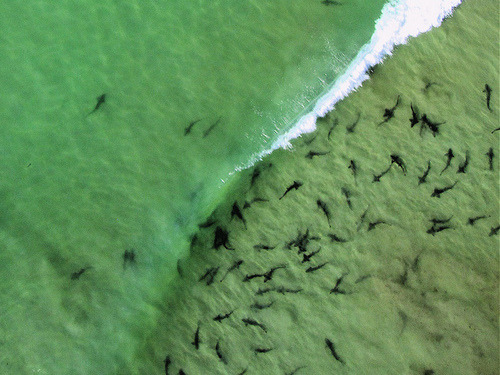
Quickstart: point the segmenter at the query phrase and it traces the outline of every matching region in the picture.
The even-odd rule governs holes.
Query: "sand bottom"
[[[170,360],[169,373],[208,374],[254,374],[498,374],[499,188],[499,133],[491,131],[498,127],[498,38],[489,38],[498,31],[498,3],[488,0],[465,2],[442,26],[398,48],[393,57],[376,68],[371,79],[318,124],[318,130],[295,141],[293,151],[275,151],[252,170],[244,172],[231,197],[213,213],[211,226],[202,229],[193,241],[190,257],[179,264],[179,277],[175,285],[176,294],[161,307],[164,316],[137,359],[139,374],[165,373],[165,359]],[[215,229],[228,231],[228,241],[214,250]],[[431,121],[430,127],[421,121],[411,128],[412,107]],[[393,118],[382,124],[384,109],[393,107],[400,96]],[[485,83],[492,87],[491,112],[486,108]],[[455,155],[445,170],[449,148]],[[438,133],[432,134],[432,123],[440,123]],[[279,199],[296,180],[298,186]],[[237,204],[243,214],[243,222],[232,204]],[[491,148],[495,156],[490,167],[488,153]],[[198,328],[199,349],[193,345]]]

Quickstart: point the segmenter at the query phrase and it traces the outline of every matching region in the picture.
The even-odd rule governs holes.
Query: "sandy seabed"
[[[498,1],[465,1],[441,27],[408,42],[372,71],[372,78],[318,123],[318,130],[295,141],[292,150],[278,150],[250,170],[243,172],[227,201],[219,207],[193,240],[190,257],[180,262],[174,295],[162,306],[164,316],[138,356],[136,373],[163,374],[167,363],[169,373],[204,374],[499,374],[499,329],[499,235],[499,132],[499,84]],[[215,243],[217,228],[228,233],[227,242]],[[486,104],[485,83],[492,88],[490,111]],[[396,105],[393,118],[384,123],[384,111]],[[411,127],[412,105],[420,122]],[[279,199],[296,180],[298,186]],[[454,155],[446,169],[449,148]],[[194,345],[198,329],[199,346]],[[490,149],[494,155],[490,166]]]

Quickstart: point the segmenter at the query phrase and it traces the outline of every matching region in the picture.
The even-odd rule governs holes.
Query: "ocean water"
[[[164,301],[171,297],[171,281],[177,274],[177,260],[186,256],[194,229],[226,196],[232,173],[258,154],[270,149],[311,107],[311,102],[329,90],[371,38],[385,1],[356,1],[327,6],[318,1],[284,2],[177,2],[119,3],[112,1],[62,2],[29,4],[14,0],[0,6],[3,29],[0,62],[2,136],[0,140],[0,290],[1,370],[5,373],[136,373],[138,348],[157,328]],[[95,112],[96,98],[105,92],[107,101]],[[134,261],[124,259],[124,254],[134,253]]]
[[[161,318],[136,360],[139,373],[164,373],[164,359],[170,359],[169,373],[177,374],[181,368],[186,374],[244,374],[349,375],[497,375],[499,371],[499,282],[500,174],[499,90],[500,55],[498,37],[500,4],[493,0],[465,1],[442,26],[408,41],[374,70],[370,81],[336,105],[335,109],[318,122],[316,131],[293,140],[291,150],[277,150],[254,166],[262,173],[251,186],[253,170],[243,171],[237,189],[220,204],[212,218],[218,223],[200,230],[189,259],[182,263],[182,276],[174,282],[175,296],[163,304]],[[412,109],[436,122],[444,122],[435,136],[421,122],[411,127]],[[211,249],[217,224],[228,230],[231,249]],[[384,109],[393,107],[400,96],[393,118],[382,125]],[[242,208],[245,222],[230,215],[235,201]],[[391,154],[397,154],[406,166],[405,170],[391,163]],[[280,198],[294,181],[302,181],[302,186]],[[455,185],[439,197],[433,196],[433,190]],[[446,170],[446,154],[451,147],[455,156]],[[201,341],[198,350],[192,345],[198,328]],[[316,201],[322,200],[330,213],[329,220]],[[493,90],[488,110],[485,83]],[[293,241],[307,233],[300,249]],[[352,159],[357,164],[356,175],[348,168]],[[306,157],[311,151],[324,153],[311,159]],[[335,354],[326,346],[326,339],[333,343]],[[263,326],[244,324],[249,318]],[[214,279],[203,277],[211,269]],[[256,353],[255,349],[272,349],[265,353]],[[487,154],[494,153],[491,165]]]
[[[80,373],[111,373],[119,366],[125,366],[138,346],[133,342],[155,326],[156,306],[166,295],[179,258],[187,254],[190,234],[224,196],[225,185],[230,173],[257,151],[263,149],[301,113],[309,102],[328,86],[370,38],[384,1],[354,1],[338,6],[324,6],[320,1],[184,2],[178,1],[132,2],[101,1],[28,3],[14,0],[1,5],[2,42],[0,62],[2,136],[0,142],[0,269],[2,309],[1,329],[9,359],[1,358],[4,371],[16,373],[7,363],[17,362],[17,373]],[[124,265],[124,251],[135,251],[135,266]],[[107,99],[99,110],[91,113],[102,93]],[[87,269],[79,281],[71,280],[72,273]],[[185,136],[185,128],[198,119],[191,132]]]

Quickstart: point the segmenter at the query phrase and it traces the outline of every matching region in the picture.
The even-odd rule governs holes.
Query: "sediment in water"
[[[382,64],[363,87],[338,104],[335,110],[319,121],[316,132],[293,141],[292,151],[277,150],[254,167],[263,170],[258,180],[249,188],[252,171],[243,172],[233,195],[219,206],[213,217],[229,231],[229,239],[234,250],[211,250],[214,228],[201,230],[177,285],[177,296],[164,304],[158,328],[137,357],[138,373],[158,373],[167,354],[188,373],[237,373],[248,367],[250,373],[281,373],[305,365],[305,373],[326,374],[334,371],[345,374],[372,373],[377,374],[426,373],[472,374],[495,373],[498,361],[498,235],[489,235],[498,224],[499,174],[498,158],[491,172],[485,154],[491,146],[498,156],[498,132],[490,134],[498,125],[499,96],[492,96],[492,113],[486,109],[484,86],[498,87],[498,38],[489,38],[490,30],[498,30],[498,4],[490,0],[466,2],[441,27],[410,41]],[[410,127],[411,104],[437,122],[446,121],[435,138],[428,128]],[[310,262],[303,264],[296,248],[285,244],[308,230],[314,239],[307,244],[307,253],[321,249]],[[240,205],[257,197],[268,199],[243,211],[247,226],[229,215],[235,200]],[[258,279],[243,283],[244,275],[262,272],[283,264],[288,267],[278,270],[267,284]],[[395,165],[376,183],[372,179],[391,164],[391,154],[398,154],[406,164],[407,173]],[[267,326],[267,333],[244,327],[240,320],[250,315]],[[221,267],[212,285],[197,281],[208,267]],[[204,341],[199,352],[194,352],[190,342],[199,321]],[[393,107],[399,94],[402,98],[393,118],[379,126],[385,108]],[[228,364],[217,360],[212,347],[222,339]],[[449,228],[434,234],[428,232],[434,220],[448,220]],[[255,294],[261,288],[277,288],[283,286],[301,292]],[[448,171],[441,174],[449,147],[458,155]],[[317,204],[318,198],[326,202],[332,214],[331,227]],[[238,258],[245,262],[220,282],[223,273]],[[434,189],[455,184],[454,188],[437,198],[431,196]],[[303,186],[278,199],[294,180],[301,180]],[[235,310],[224,324],[212,321],[213,316]],[[340,361],[335,359],[325,346],[325,337],[333,342]],[[456,172],[469,151],[470,163],[465,174]],[[274,348],[264,356],[255,356],[253,349],[257,346]],[[250,307],[255,301],[274,304],[258,312]],[[304,156],[311,150],[330,153],[309,159]],[[487,218],[469,226],[468,218],[483,215]],[[427,182],[417,183],[431,161]],[[276,248],[265,252],[254,249],[257,243]],[[323,268],[306,274],[305,268],[326,263]],[[353,159],[358,167],[356,177],[348,167]],[[346,132],[361,113],[354,132]],[[339,293],[330,293],[340,278]],[[351,208],[342,189],[350,191]],[[332,240],[332,233],[346,242]]]

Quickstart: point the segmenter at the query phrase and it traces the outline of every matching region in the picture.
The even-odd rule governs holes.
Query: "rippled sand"
[[[201,230],[193,241],[190,258],[180,262],[175,294],[161,307],[163,318],[135,360],[137,373],[164,373],[164,359],[169,358],[170,373],[177,373],[181,367],[187,374],[238,374],[248,368],[247,374],[313,374],[498,374],[499,233],[499,162],[499,132],[491,133],[499,127],[498,2],[483,0],[473,2],[467,1],[441,27],[410,41],[374,70],[372,78],[321,121],[316,132],[295,141],[293,151],[277,150],[252,170],[244,172],[232,195],[213,214],[214,225]],[[435,136],[422,122],[410,128],[411,105],[432,122],[444,122]],[[219,226],[229,232],[228,248],[213,249],[215,227]],[[373,179],[391,166],[391,154],[400,156],[407,171],[395,164],[376,183]],[[385,108],[392,108],[401,96],[393,118],[379,126]],[[485,83],[492,87],[491,112],[486,107]],[[243,213],[244,223],[231,211],[235,200]],[[303,184],[279,199],[294,180]],[[449,148],[455,153],[450,165],[443,173]],[[495,155],[491,171],[487,154],[491,147]],[[192,343],[198,327],[200,341],[199,350]],[[228,269],[240,259],[244,262],[225,276]],[[219,323],[212,318],[233,312]],[[348,167],[352,159],[356,165],[356,176]],[[419,184],[430,161],[426,182]],[[258,275],[282,265],[267,277]],[[309,151],[325,153],[308,159]],[[242,207],[258,197],[268,201],[255,201],[247,208]],[[451,186],[438,197],[433,192]],[[246,323],[242,319],[251,319],[262,326]],[[256,353],[255,349],[273,349],[266,353]],[[312,255],[309,261],[302,263],[304,254]],[[261,172],[251,185],[255,169]],[[322,206],[330,212],[329,222]],[[471,225],[469,218],[480,218]],[[200,280],[211,269],[212,275]],[[468,166],[463,165],[468,154]]]

